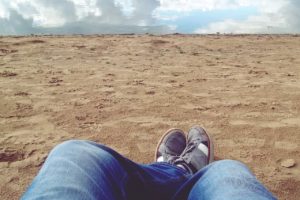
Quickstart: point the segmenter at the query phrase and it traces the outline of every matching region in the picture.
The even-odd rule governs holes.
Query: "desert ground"
[[[214,137],[216,159],[235,159],[246,163],[259,179],[280,199],[297,200],[300,195],[300,35],[185,35],[176,34],[162,36],[144,35],[52,36],[0,37],[0,199],[19,199],[41,167],[49,152],[55,145],[70,139],[85,139],[105,144],[137,162],[144,163],[153,162],[154,151],[158,140],[165,131],[173,126],[187,131],[192,125],[200,124]],[[292,159],[289,164],[285,163],[287,159]]]

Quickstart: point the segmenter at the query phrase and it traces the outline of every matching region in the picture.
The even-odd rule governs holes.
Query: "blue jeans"
[[[147,200],[188,199],[192,200],[213,199],[226,199],[235,200],[240,199],[247,200],[251,199],[260,200],[276,199],[254,176],[245,165],[239,162],[229,160],[217,161],[204,168],[194,175],[189,174],[181,168],[165,163],[155,163],[147,165],[135,163],[119,154],[113,150],[105,146],[88,141],[71,140],[63,143],[54,148],[50,153],[45,163],[27,191],[25,193],[21,199],[68,199],[77,200],[87,199],[94,200],[98,199],[105,200],[135,199],[140,200]]]

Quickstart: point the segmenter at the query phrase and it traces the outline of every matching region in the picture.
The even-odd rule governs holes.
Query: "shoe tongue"
[[[186,144],[182,142],[183,141],[176,138],[171,138],[169,142],[165,144],[167,148],[165,149],[168,149],[168,153],[170,153],[174,155],[180,155],[181,153],[184,149],[186,145]]]

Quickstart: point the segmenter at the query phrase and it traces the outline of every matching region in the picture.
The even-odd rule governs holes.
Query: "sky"
[[[300,0],[0,0],[0,35],[55,34],[118,34],[131,33],[142,34],[146,33],[159,34],[177,33],[194,34],[221,33],[247,33],[251,34],[258,33],[268,33],[291,34],[300,33]]]

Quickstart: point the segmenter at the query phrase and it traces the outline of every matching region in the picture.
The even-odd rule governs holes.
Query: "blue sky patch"
[[[160,20],[160,24],[168,25],[172,25],[177,27],[176,32],[185,33],[192,33],[196,30],[200,28],[204,28],[205,27],[211,23],[221,21],[223,21],[227,19],[238,20],[244,20],[248,18],[249,16],[258,14],[258,11],[256,7],[241,7],[243,8],[235,9],[218,10],[206,11],[194,11],[187,13],[171,12],[167,12],[159,13],[163,16],[170,17],[174,16],[178,16],[178,18],[176,19],[170,19]]]

